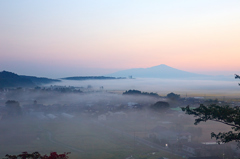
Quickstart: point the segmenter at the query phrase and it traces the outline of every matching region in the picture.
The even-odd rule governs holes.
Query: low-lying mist
[[[201,80],[181,79],[177,80],[173,79],[146,78],[138,78],[136,79],[131,79],[109,80],[85,80],[79,81],[67,80],[63,80],[55,85],[68,86],[85,87],[88,85],[90,85],[96,89],[97,89],[103,86],[105,90],[112,90],[125,91],[131,89],[135,89],[148,92],[155,92],[163,96],[170,92],[175,92],[179,94],[198,94],[202,95],[207,94],[212,95],[216,95],[235,96],[233,97],[239,96],[239,92],[238,81],[236,80],[223,81],[219,79],[220,80]],[[50,84],[53,85],[55,84]]]
[[[43,154],[48,154],[51,152],[71,152],[70,158],[76,158],[91,159],[98,158],[109,159],[114,158],[118,159],[135,157],[136,158],[149,158],[156,159],[162,157],[177,159],[182,158],[182,155],[189,156],[196,156],[196,154],[190,154],[184,150],[184,146],[189,146],[190,144],[201,145],[204,149],[205,154],[212,155],[221,155],[223,151],[226,155],[231,156],[233,152],[230,145],[225,145],[224,148],[220,145],[215,144],[216,151],[210,152],[206,143],[213,143],[216,141],[210,137],[211,132],[223,132],[231,129],[227,126],[212,122],[209,122],[195,126],[194,124],[194,117],[184,114],[179,107],[188,106],[196,107],[203,103],[218,103],[216,104],[226,103],[225,101],[199,98],[199,95],[206,94],[215,96],[222,95],[236,95],[238,90],[237,82],[229,81],[205,81],[197,80],[193,81],[185,80],[133,79],[124,79],[120,80],[99,80],[77,81],[66,81],[41,87],[31,88],[27,89],[23,88],[5,89],[0,92],[0,157],[4,157],[7,154],[19,154],[25,151],[31,153],[37,151]],[[141,95],[123,95],[123,92],[130,89],[140,90],[143,92],[156,92],[161,96]],[[166,97],[169,92],[177,93],[176,99]],[[154,109],[153,105],[159,106],[159,109]],[[12,104],[14,104],[9,106],[7,101]],[[160,101],[160,105],[155,104]],[[181,95],[179,99],[177,94]],[[196,98],[188,98],[192,96]]]

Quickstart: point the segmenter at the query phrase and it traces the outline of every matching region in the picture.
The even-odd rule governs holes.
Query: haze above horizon
[[[1,1],[0,3],[0,17],[1,21],[0,38],[0,71],[5,70],[20,74],[42,76],[56,78],[61,77],[83,75],[102,75],[112,73],[121,70],[136,68],[147,68],[163,64],[188,72],[214,75],[219,74],[227,75],[235,73],[239,73],[240,67],[240,47],[239,43],[240,39],[240,0],[199,0],[193,1],[189,0],[179,1],[175,0],[163,1],[155,1],[129,0],[113,1],[108,0],[100,1],[93,0],[85,1],[79,1],[75,0],[69,1],[58,0],[48,1],[32,1],[28,0],[16,1]]]

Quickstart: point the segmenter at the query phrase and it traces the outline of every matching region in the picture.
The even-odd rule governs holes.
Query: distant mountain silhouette
[[[120,71],[110,74],[108,74],[108,76],[121,77],[128,77],[128,76],[144,78],[204,78],[211,77],[211,76],[192,73],[184,71],[170,67],[164,64],[162,64],[160,65],[148,68],[137,68]]]
[[[38,85],[51,83],[54,82],[59,82],[62,80],[52,79],[47,78],[43,77],[39,77],[31,76],[20,75],[20,77],[27,79],[29,79],[34,83]]]
[[[53,82],[57,82],[61,80],[57,80],[45,78],[41,78],[33,76],[28,76],[18,75],[14,73],[6,71],[2,71],[1,73],[0,71],[0,87],[33,87],[38,85],[45,84]]]

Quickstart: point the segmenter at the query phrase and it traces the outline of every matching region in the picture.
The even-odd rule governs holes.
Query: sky
[[[145,68],[163,64],[182,70],[190,72],[208,74],[225,74],[240,73],[240,0],[141,0],[61,0],[0,0],[0,71],[4,70],[13,72],[20,74],[42,76],[56,78],[70,76],[93,75],[102,75],[120,70],[135,68]]]

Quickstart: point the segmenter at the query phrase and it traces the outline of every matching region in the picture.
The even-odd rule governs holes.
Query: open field
[[[26,151],[30,153],[38,151],[42,154],[49,154],[49,152],[57,151],[58,152],[64,152],[65,150],[60,147],[49,142],[48,137],[47,139],[47,134],[42,132],[39,128],[39,122],[31,120],[32,119],[14,119],[16,120],[6,121],[1,121],[0,124],[0,153],[0,157],[3,157],[7,154],[19,154],[22,152]]]
[[[31,153],[37,151],[43,154],[48,154],[51,152],[55,151],[59,153],[67,152],[71,152],[70,158],[87,159],[120,159],[128,157],[132,155],[138,158],[145,158],[154,159],[158,158],[162,156],[174,159],[178,159],[179,157],[167,152],[162,151],[158,151],[148,146],[141,144],[137,142],[133,139],[117,133],[111,131],[91,121],[81,121],[81,119],[74,120],[63,120],[41,121],[27,120],[19,119],[18,122],[13,120],[5,126],[5,121],[1,121],[0,125],[1,129],[1,133],[5,133],[9,134],[0,137],[0,145],[1,150],[0,157],[4,157],[6,153],[11,154],[18,154],[24,151]],[[49,138],[48,132],[51,132],[51,138]]]
[[[71,152],[70,158],[83,159],[121,159],[133,156],[140,159],[142,158],[155,159],[162,157],[166,157],[170,159],[180,159],[181,157],[168,152],[167,149],[157,149],[137,139],[148,139],[148,135],[156,126],[161,126],[167,129],[179,132],[183,130],[187,130],[189,127],[198,127],[202,129],[201,135],[193,137],[192,140],[200,142],[205,142],[214,141],[210,136],[211,132],[223,132],[231,129],[229,127],[220,123],[212,122],[200,123],[199,125],[195,126],[193,117],[188,115],[184,115],[183,112],[158,113],[145,110],[128,110],[123,118],[111,117],[104,121],[98,121],[96,116],[94,116],[90,113],[74,113],[75,117],[70,119],[59,117],[55,119],[46,119],[42,120],[32,117],[13,118],[0,121],[0,157],[3,157],[7,154],[19,154],[24,151],[31,153],[37,151],[43,154],[48,154],[51,152],[59,152],[57,153]]]
[[[91,159],[100,158],[104,159],[111,158],[125,158],[131,156],[131,155],[140,158],[145,156],[152,159],[158,158],[162,156],[165,157],[176,158],[176,159],[180,157],[167,152],[161,151],[157,151],[154,149],[145,145],[139,143],[134,140],[134,138],[128,137],[120,133],[117,133],[107,129],[106,127],[103,127],[94,122],[90,121],[84,122],[75,121],[73,122],[68,122],[64,124],[62,123],[58,130],[53,130],[55,133],[54,138],[55,140],[65,144],[70,145],[81,151],[80,153],[72,152],[72,156],[78,156],[78,158],[87,158]],[[52,131],[52,127],[48,126],[49,127]],[[154,155],[152,154],[154,151]]]

